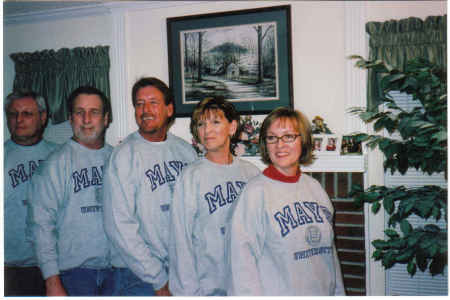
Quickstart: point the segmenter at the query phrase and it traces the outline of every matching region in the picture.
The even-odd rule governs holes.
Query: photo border
[[[313,149],[314,149],[315,145],[315,139],[322,139],[321,145],[319,151],[313,150],[316,155],[320,156],[325,155],[339,155],[341,150],[341,137],[335,134],[314,134],[312,135],[313,143]],[[335,141],[335,149],[333,150],[327,150],[326,148],[328,143],[328,139],[329,139],[334,137]]]
[[[274,100],[258,100],[233,101],[233,104],[240,114],[245,115],[249,115],[268,114],[275,108],[280,106],[293,107],[293,98],[291,44],[291,10],[290,5],[268,7],[215,13],[167,18],[168,59],[169,71],[169,85],[173,93],[175,108],[175,117],[190,117],[196,103],[186,104],[182,103],[182,73],[179,69],[181,65],[180,41],[178,37],[181,31],[228,26],[232,26],[268,22],[277,22],[277,60],[278,66],[277,70],[278,86],[278,98]]]

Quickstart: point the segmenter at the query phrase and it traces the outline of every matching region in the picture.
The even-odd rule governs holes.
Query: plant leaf
[[[371,209],[374,214],[378,213],[379,210],[381,205],[380,204],[379,202],[375,202],[372,204],[372,208]]]
[[[403,219],[400,223],[400,228],[402,232],[405,236],[410,234],[411,230],[412,232],[412,227],[410,223],[409,223],[407,219]]]
[[[408,272],[411,276],[411,277],[415,275],[417,268],[415,262],[411,261],[409,261],[407,266],[407,270]]]

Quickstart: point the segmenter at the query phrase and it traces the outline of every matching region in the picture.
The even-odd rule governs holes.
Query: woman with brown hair
[[[169,245],[169,289],[173,295],[197,296],[226,296],[226,273],[225,236],[227,232],[230,218],[230,212],[244,186],[249,179],[260,173],[259,169],[250,163],[235,157],[231,153],[231,142],[237,135],[240,118],[233,105],[222,98],[207,98],[199,103],[193,113],[190,126],[192,134],[197,142],[203,145],[206,152],[205,156],[185,168],[175,187],[171,210],[172,218],[171,235]]]
[[[331,202],[320,184],[313,178],[301,172],[300,165],[306,165],[312,162],[312,143],[310,123],[301,112],[288,108],[281,107],[271,112],[265,119],[261,127],[259,141],[262,160],[269,165],[260,175],[250,180],[241,194],[232,216],[228,256],[229,264],[229,280],[228,295],[269,295],[276,296],[313,295],[345,295],[342,277],[335,247],[332,220],[334,210]]]

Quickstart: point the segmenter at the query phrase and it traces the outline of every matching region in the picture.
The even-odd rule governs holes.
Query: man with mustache
[[[113,151],[105,172],[104,197],[104,216],[106,233],[120,254],[112,257],[112,264],[119,270],[120,280],[118,295],[151,295],[166,296],[170,295],[168,288],[168,247],[170,219],[170,208],[174,185],[184,166],[198,158],[191,144],[167,132],[174,118],[174,105],[170,90],[165,83],[153,77],[139,79],[133,86],[132,97],[138,131],[131,134]]]
[[[45,295],[45,284],[38,267],[32,243],[26,236],[26,215],[29,202],[27,197],[27,193],[33,174],[40,163],[58,146],[43,139],[43,134],[47,121],[47,104],[43,97],[29,90],[16,90],[6,97],[4,107],[6,115],[8,129],[12,137],[4,143],[4,234],[5,296],[40,296]]]
[[[110,266],[111,246],[106,236],[103,226],[102,182],[104,165],[112,151],[112,147],[105,143],[105,132],[111,120],[111,110],[109,100],[101,91],[93,87],[78,87],[69,97],[68,102],[69,118],[73,132],[73,137],[50,155],[46,161],[41,164],[32,179],[31,192],[31,208],[28,216],[31,231],[35,240],[38,262],[44,278],[47,296],[106,296],[114,294],[115,270]]]

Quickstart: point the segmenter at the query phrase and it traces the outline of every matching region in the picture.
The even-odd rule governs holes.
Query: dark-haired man
[[[51,154],[45,162],[41,164],[32,181],[31,190],[30,228],[36,243],[37,258],[46,283],[46,292],[48,296],[105,296],[114,294],[114,272],[110,263],[110,246],[103,227],[103,213],[102,196],[103,168],[112,151],[112,147],[105,143],[105,131],[109,124],[111,114],[109,101],[102,92],[93,87],[80,87],[69,95],[68,105],[73,135],[71,139]]]
[[[192,146],[180,138],[168,133],[168,128],[174,117],[174,104],[168,86],[157,78],[142,78],[135,83],[132,90],[132,96],[136,122],[139,128],[114,149],[105,172],[104,197],[105,217],[105,229],[107,233],[120,255],[113,257],[112,264],[120,270],[121,281],[129,284],[122,284],[118,295],[153,295],[168,296],[168,248],[170,207],[174,184],[184,166],[196,159],[197,155]]]
[[[43,134],[47,121],[47,106],[44,98],[36,93],[29,90],[16,90],[6,97],[4,107],[7,120],[7,127],[12,137],[4,143],[4,232],[5,296],[36,296],[45,295],[45,289],[44,282],[37,264],[33,246],[30,239],[26,235],[26,216],[28,203],[27,194],[31,178],[40,163],[58,146],[43,139]]]

